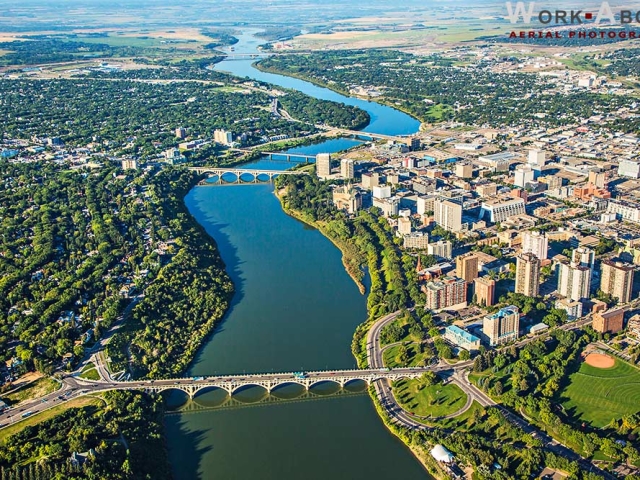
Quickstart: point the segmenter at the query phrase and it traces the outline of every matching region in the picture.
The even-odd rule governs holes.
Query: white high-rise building
[[[558,293],[563,296],[571,300],[576,301],[585,298],[589,298],[591,279],[591,268],[575,263],[568,264],[566,263],[560,263],[559,267],[558,286]]]
[[[529,150],[528,163],[532,166],[536,166],[541,167],[545,165],[546,160],[544,151],[535,149],[531,149],[533,150]]]
[[[522,235],[522,253],[532,253],[541,260],[547,259],[548,251],[548,239],[544,232],[534,231],[525,231]]]
[[[448,200],[436,199],[434,202],[434,219],[437,224],[446,230],[453,232],[459,232],[462,228],[462,206],[458,203]]]
[[[377,186],[373,187],[372,192],[374,198],[382,199],[391,197],[391,186],[385,185],[387,186]]]
[[[633,160],[622,160],[619,162],[618,175],[621,176],[629,177],[637,179],[640,178],[640,162]]]
[[[341,169],[341,176],[346,179],[350,179],[354,177],[354,161],[355,160],[347,158],[343,158],[340,163]]]
[[[331,175],[331,158],[330,154],[326,153],[321,153],[316,155],[316,172],[318,177],[323,178],[327,177]]]
[[[515,177],[514,184],[519,187],[524,188],[528,182],[533,182],[534,178],[534,172],[530,165],[517,165],[515,172]]]

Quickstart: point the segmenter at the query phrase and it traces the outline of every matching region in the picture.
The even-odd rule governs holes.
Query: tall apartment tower
[[[483,333],[488,337],[490,346],[494,346],[517,339],[519,335],[519,322],[520,316],[518,307],[512,305],[503,308],[491,315],[484,317],[483,322]]]
[[[600,289],[605,293],[617,298],[620,303],[628,303],[631,299],[634,270],[633,267],[618,261],[604,260],[601,265],[601,278]]]
[[[349,179],[354,178],[354,161],[353,159],[343,158],[340,163],[341,171],[341,176],[346,179]]]
[[[462,205],[451,200],[444,200],[439,198],[434,201],[434,219],[436,223],[447,231],[456,232],[462,230]]]
[[[182,127],[179,127],[175,129],[175,134],[176,138],[181,139],[183,139],[187,137],[187,133],[186,129]]]
[[[591,283],[591,268],[572,262],[571,264],[563,263],[559,264],[558,287],[559,294],[569,299],[576,301],[585,298],[589,298],[590,287]]]
[[[544,232],[534,231],[525,231],[522,235],[522,253],[531,253],[537,256],[541,260],[547,259],[548,251],[548,239]]]
[[[316,172],[318,177],[323,178],[327,177],[331,175],[331,158],[330,154],[326,153],[321,153],[316,155]]]
[[[483,306],[492,306],[495,302],[495,288],[496,284],[495,280],[485,276],[486,277],[479,277],[474,279],[474,283],[475,287],[474,293],[476,297],[476,304]]]
[[[533,253],[522,253],[517,256],[515,292],[523,294],[530,297],[534,297],[538,296],[539,292],[540,266],[540,260]]]
[[[595,252],[587,247],[580,247],[572,251],[572,263],[576,263],[582,266],[587,267],[593,271],[595,260]]]
[[[469,253],[464,255],[456,257],[456,276],[463,279],[468,283],[472,283],[474,279],[478,277],[478,257],[473,253]]]

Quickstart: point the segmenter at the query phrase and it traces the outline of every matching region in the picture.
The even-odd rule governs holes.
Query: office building
[[[426,295],[426,302],[425,307],[430,310],[438,310],[458,305],[466,305],[467,284],[464,280],[456,277],[444,276],[438,280],[427,283],[424,288]]]
[[[515,291],[530,297],[537,297],[539,293],[540,261],[536,256],[530,253],[522,253],[517,256]]]
[[[528,158],[528,165],[540,167],[544,166],[546,162],[545,153],[544,151],[533,149],[529,151]]]
[[[175,134],[176,138],[181,139],[182,139],[186,138],[187,134],[186,129],[181,127],[177,128],[176,127]]]
[[[398,233],[402,235],[407,235],[411,233],[412,228],[411,224],[411,220],[409,218],[401,217],[398,220]]]
[[[493,223],[501,222],[512,216],[526,214],[525,207],[525,201],[521,198],[514,199],[498,200],[484,202],[482,203],[480,217]]]
[[[427,254],[446,259],[452,259],[452,243],[449,241],[445,241],[441,240],[434,243],[429,243],[427,247]]]
[[[346,179],[350,179],[354,177],[354,161],[355,160],[347,158],[343,158],[340,163],[341,171],[341,176]]]
[[[519,324],[520,316],[518,308],[512,305],[503,308],[491,315],[485,316],[483,320],[483,333],[487,336],[490,347],[516,340],[519,336]]]
[[[419,138],[417,137],[412,137],[410,141],[410,147],[411,151],[419,151],[421,147],[421,142]]]
[[[175,165],[186,161],[186,157],[181,153],[179,149],[173,148],[165,151],[163,154],[165,158],[165,162],[172,165]]]
[[[611,213],[615,214],[617,219],[625,220],[636,223],[640,223],[640,204],[632,202],[611,199],[608,202],[607,209],[607,213]]]
[[[474,335],[466,331],[455,325],[450,325],[445,328],[444,338],[453,344],[469,351],[474,351],[480,349],[480,339]]]
[[[560,299],[556,301],[555,306],[556,309],[564,310],[567,314],[568,321],[574,321],[582,317],[582,308],[583,310],[582,302],[578,301],[574,301],[566,298],[564,299]]]
[[[479,277],[474,279],[474,284],[475,288],[474,293],[476,299],[476,303],[481,306],[492,306],[495,302],[495,292],[496,282],[492,279],[487,276],[483,277]]]
[[[370,172],[372,173],[366,173],[362,174],[362,178],[361,180],[363,188],[370,189],[379,185],[379,174],[374,172]]]
[[[214,132],[214,142],[225,145],[229,145],[233,143],[233,137],[232,132],[221,129],[216,129]]]
[[[373,187],[373,197],[376,198],[380,199],[387,198],[391,197],[391,186],[386,185],[388,186],[377,186]]]
[[[473,174],[473,165],[471,164],[457,164],[456,166],[455,173],[457,177],[464,178],[472,178]]]
[[[400,200],[398,197],[378,198],[374,197],[372,202],[373,206],[381,209],[383,216],[387,217],[392,216],[397,216],[399,213]]]
[[[325,178],[331,176],[331,155],[328,153],[321,153],[316,155],[316,173],[319,178]]]
[[[527,183],[534,181],[534,171],[530,165],[519,165],[516,167],[515,174],[514,185],[523,188],[525,187]]]
[[[588,183],[592,184],[597,188],[602,189],[606,188],[607,177],[605,172],[590,170],[588,177]]]
[[[618,299],[618,303],[628,303],[631,299],[634,271],[633,267],[618,261],[604,260],[601,264],[601,277],[600,290],[606,294]]]
[[[595,331],[601,333],[616,333],[623,329],[624,319],[624,308],[614,308],[603,312],[596,312],[593,316],[593,321],[592,326]]]
[[[410,249],[427,249],[429,242],[429,237],[427,233],[419,232],[414,232],[403,236],[403,248]]]
[[[460,231],[462,228],[462,205],[451,200],[444,200],[439,198],[434,201],[434,219],[436,223],[447,231],[456,232]]]
[[[544,232],[534,231],[526,231],[522,233],[522,253],[532,253],[541,260],[547,259],[548,251],[548,239]]]
[[[633,160],[622,160],[619,162],[618,175],[621,176],[628,177],[636,179],[640,178],[640,162]]]
[[[478,277],[478,270],[479,272],[478,264],[479,258],[473,253],[469,253],[464,255],[456,257],[456,273],[457,277],[464,279],[468,283],[472,283],[474,279]]]
[[[590,287],[591,283],[591,268],[573,262],[571,263],[559,263],[558,286],[558,293],[566,298],[574,301],[589,298]]]

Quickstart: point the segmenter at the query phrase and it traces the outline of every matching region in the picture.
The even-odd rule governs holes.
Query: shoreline
[[[388,101],[384,101],[380,96],[381,100],[376,100],[371,97],[367,97],[359,95],[353,95],[349,92],[330,84],[322,82],[316,79],[302,75],[289,72],[285,72],[270,68],[266,68],[260,65],[262,61],[256,61],[251,66],[262,72],[289,77],[310,83],[316,86],[330,90],[346,97],[355,98],[364,101],[373,103],[395,109],[407,115],[420,122],[421,125],[427,123],[424,119],[419,118],[414,112],[409,111],[405,108],[394,104]],[[363,134],[368,133],[363,131]],[[369,125],[365,125],[363,128]]]
[[[375,409],[383,424],[391,434],[398,438],[417,460],[428,474],[438,480],[450,478],[437,468],[437,465],[431,462],[429,456],[425,454],[402,435],[403,432],[392,424],[386,412],[381,406],[375,395],[375,391],[370,388],[367,391]],[[280,204],[283,212],[293,218],[316,229],[335,246],[342,252],[342,261],[346,272],[354,280],[363,296],[367,293],[362,281],[356,278],[345,261],[346,256],[344,248],[332,238],[327,235],[321,225],[304,218],[300,213],[285,206],[283,202],[285,195],[274,189],[274,193]],[[357,335],[362,333],[365,327],[364,333],[366,334],[373,323],[369,319],[365,319],[355,330],[352,337],[352,341],[358,341]],[[352,353],[357,362],[358,360],[354,353],[352,344]]]

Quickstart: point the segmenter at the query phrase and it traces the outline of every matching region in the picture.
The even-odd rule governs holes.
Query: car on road
[[[42,399],[41,403],[47,403],[47,399]]]

